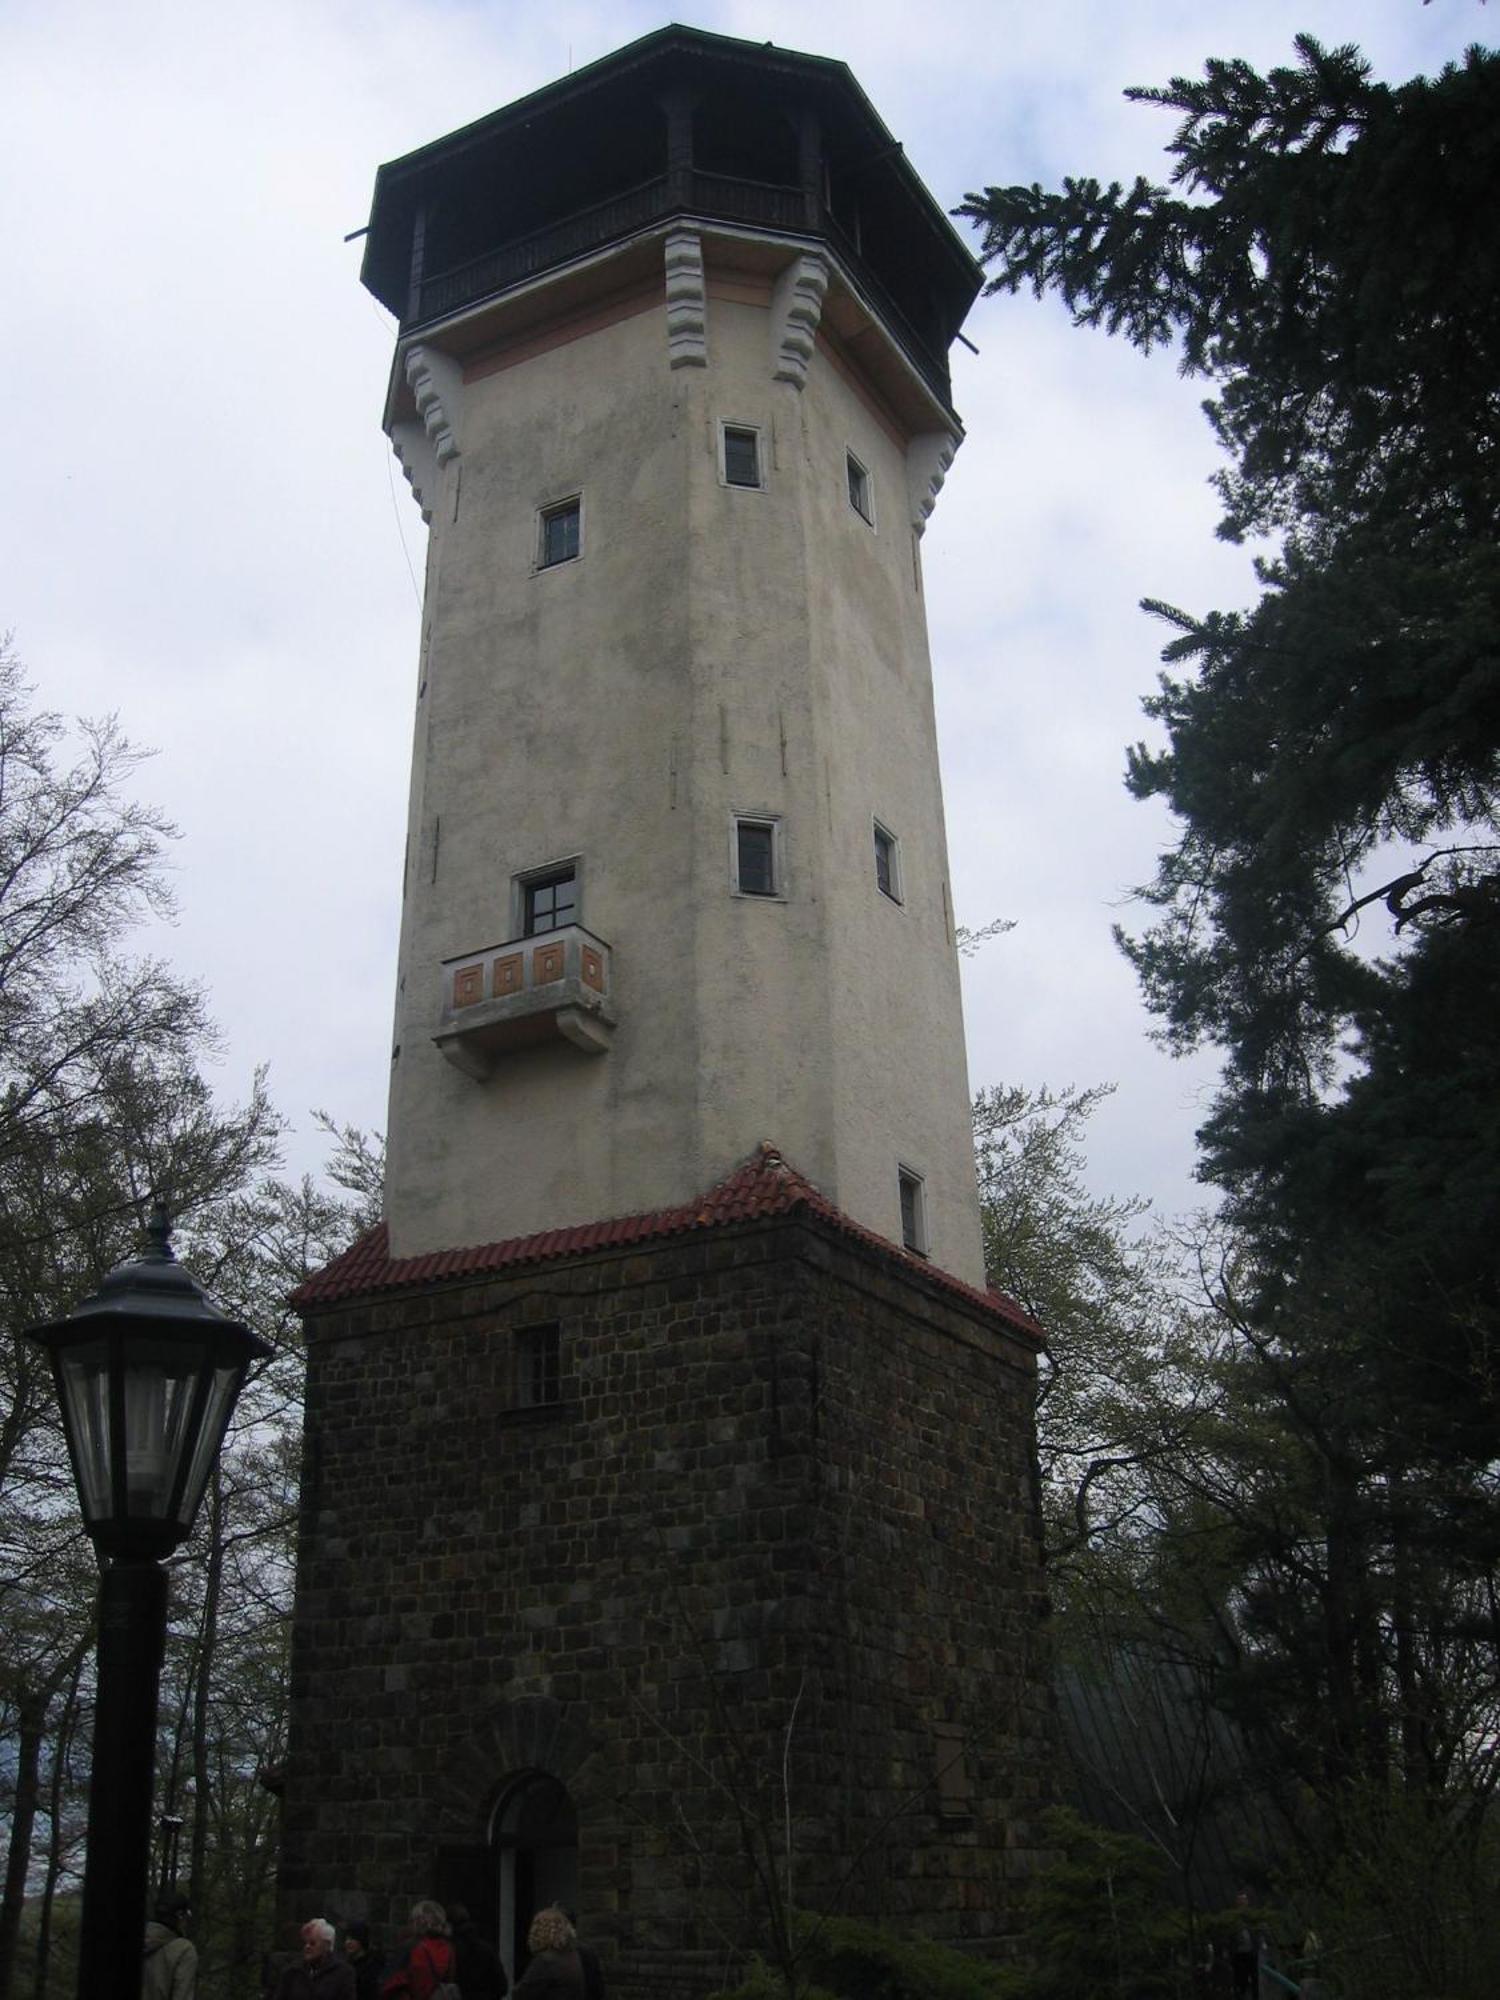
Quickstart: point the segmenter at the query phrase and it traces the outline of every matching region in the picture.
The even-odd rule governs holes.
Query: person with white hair
[[[355,2000],[355,1978],[352,1966],[334,1950],[336,1934],[334,1926],[325,1919],[317,1916],[301,1926],[302,1949],[301,1960],[286,1969],[277,1985],[274,2000]]]

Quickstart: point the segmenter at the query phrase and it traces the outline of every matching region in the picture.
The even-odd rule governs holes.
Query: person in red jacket
[[[412,1907],[409,1922],[411,1939],[402,1962],[386,1979],[381,1990],[385,2000],[430,2000],[439,1987],[454,1981],[456,1976],[456,1959],[447,1918],[442,1906],[430,1900],[421,1900]]]

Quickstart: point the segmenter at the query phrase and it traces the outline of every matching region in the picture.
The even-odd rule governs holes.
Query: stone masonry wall
[[[1048,1748],[1030,1423],[1031,1357],[991,1312],[825,1229],[781,1219],[323,1310],[310,1317],[306,1444],[281,1885],[283,1918],[367,1916],[387,1942],[418,1894],[458,1894],[483,1905],[490,1817],[510,1778],[537,1769],[562,1779],[579,1808],[579,1915],[624,2000],[701,2000],[761,1914],[743,1844],[780,1836],[789,1773],[795,1894],[993,1948],[1014,1924],[1014,1886],[1030,1855]],[[560,1327],[558,1401],[521,1407],[517,1360],[527,1328]]]
[[[829,1778],[845,1788],[841,1853],[863,1857],[855,1903],[940,1938],[993,1950],[1015,1926],[1017,1893],[1041,1847],[1038,1813],[1048,1801],[1052,1727],[1034,1450],[1031,1362],[989,1323],[932,1308],[890,1272],[836,1257],[816,1291],[820,1323],[818,1475],[837,1534],[824,1566],[836,1667],[824,1675],[823,1700],[839,1724],[823,1738]]]

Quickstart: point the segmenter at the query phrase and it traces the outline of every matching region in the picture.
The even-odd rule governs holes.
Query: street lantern
[[[149,1859],[157,1697],[166,1626],[167,1588],[160,1561],[188,1537],[251,1361],[271,1353],[269,1344],[218,1309],[172,1254],[168,1218],[160,1208],[153,1214],[144,1255],[117,1268],[67,1318],[28,1329],[49,1354],[86,1529],[106,1562],[101,1574],[97,1689],[78,1983],[79,2000],[138,2000]]]
[[[64,1319],[29,1329],[33,1337],[49,1351],[86,1529],[103,1555],[126,1560],[157,1559],[171,1553],[189,1533],[250,1362],[271,1352],[267,1343],[216,1308],[170,1249],[170,1226],[158,1208],[148,1231],[150,1247],[140,1259],[119,1266]]]

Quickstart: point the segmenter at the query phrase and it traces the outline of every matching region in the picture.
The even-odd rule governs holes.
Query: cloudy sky
[[[4,0],[0,7],[0,233],[8,447],[0,547],[0,612],[48,705],[73,715],[117,712],[131,737],[156,749],[140,789],[176,818],[179,923],[155,943],[208,991],[226,1042],[217,1084],[231,1098],[266,1061],[299,1169],[319,1158],[309,1110],[380,1127],[384,1106],[424,532],[378,426],[394,327],[356,280],[374,167],[673,19],[846,60],[938,199],[949,207],[984,183],[1161,173],[1171,116],[1122,102],[1124,87],[1198,71],[1207,55],[1286,60],[1296,31],[1360,44],[1385,79],[1436,69],[1496,25],[1474,0],[975,0],[826,0],[823,8],[724,0],[667,13],[639,1],[497,0]],[[1199,610],[1246,600],[1246,558],[1213,542],[1212,452],[1195,385],[1027,300],[981,302],[955,359],[955,395],[969,434],[924,543],[957,911],[972,928],[1005,916],[1017,927],[972,960],[965,978],[973,1083],[1118,1083],[1097,1123],[1091,1171],[1101,1189],[1148,1192],[1167,1214],[1194,1204],[1192,1131],[1212,1072],[1163,1057],[1109,931],[1150,869],[1166,824],[1124,796],[1120,774],[1164,636],[1134,607],[1147,594]]]

